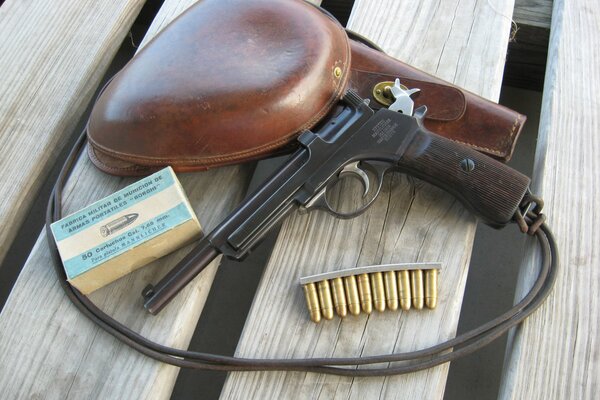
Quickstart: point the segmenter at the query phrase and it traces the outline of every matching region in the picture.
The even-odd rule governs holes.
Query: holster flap
[[[466,102],[464,93],[458,88],[449,85],[402,77],[401,83],[408,88],[419,88],[420,92],[414,96],[415,107],[426,105],[428,109],[426,120],[445,121],[454,121],[463,117],[466,109]],[[372,92],[373,88],[380,82],[393,82],[399,75],[393,75],[359,70],[352,68],[351,73],[351,81],[356,90],[357,88],[363,97],[375,100],[369,105],[374,109],[378,109],[385,106],[374,99]]]
[[[360,95],[370,99],[370,104],[374,109],[384,106],[374,98],[373,89],[378,82],[393,81],[397,77],[406,87],[422,89],[415,99],[415,106],[427,105],[428,111],[424,125],[433,132],[469,146],[503,161],[510,160],[518,137],[526,119],[524,115],[481,97],[408,65],[381,52],[355,41],[351,41],[352,56],[351,79],[349,86],[357,90]]]
[[[294,140],[299,132],[310,128],[323,119],[344,93],[349,76],[350,50],[346,33],[339,23],[308,2],[297,0],[204,0],[195,4],[170,24],[150,42],[117,74],[98,99],[88,123],[89,153],[93,162],[104,171],[120,175],[143,174],[170,164],[177,171],[196,170],[260,158],[278,151]]]
[[[509,158],[525,117],[519,114],[441,80],[348,38],[340,24],[317,8],[301,0],[203,0],[192,6],[152,40],[117,74],[98,99],[88,123],[89,153],[92,162],[105,172],[117,175],[141,175],[169,165],[177,171],[199,170],[268,157],[292,149],[299,133],[316,125],[325,118],[348,88],[355,88],[375,108],[383,106],[373,99],[373,86],[382,81],[393,81],[398,77],[405,86],[422,89],[415,99],[417,106],[426,105],[429,111],[424,125],[432,131],[504,160]]]

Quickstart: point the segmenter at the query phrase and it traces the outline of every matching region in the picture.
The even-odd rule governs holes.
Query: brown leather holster
[[[116,175],[142,175],[171,164],[176,171],[193,171],[264,158],[293,149],[299,133],[324,121],[348,88],[354,89],[376,109],[387,105],[377,93],[385,84],[399,78],[403,85],[421,90],[415,101],[416,106],[425,105],[429,108],[424,123],[429,130],[505,161],[509,159],[526,117],[441,80],[349,38],[340,23],[313,6],[300,0],[240,0],[234,1],[204,0],[191,7],[151,41],[117,74],[98,99],[88,123],[88,153],[93,163],[103,171]]]

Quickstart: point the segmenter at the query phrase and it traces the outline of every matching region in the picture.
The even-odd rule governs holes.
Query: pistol
[[[149,285],[143,290],[144,308],[155,315],[189,282],[220,254],[235,259],[242,259],[270,229],[296,208],[304,212],[316,209],[325,210],[340,218],[352,218],[362,213],[374,202],[381,190],[384,176],[388,171],[397,170],[429,182],[451,193],[486,224],[500,229],[530,206],[529,178],[496,160],[474,150],[428,131],[422,122],[427,108],[422,106],[413,111],[412,93],[416,90],[406,91],[397,81],[391,91],[396,101],[389,107],[374,111],[354,90],[347,91],[330,117],[325,119],[316,128],[302,132],[298,138],[300,146],[278,170],[240,204],[221,224],[201,239],[197,246],[155,285]],[[348,175],[362,182],[363,201],[360,208],[346,212],[335,205],[331,198],[332,187]]]

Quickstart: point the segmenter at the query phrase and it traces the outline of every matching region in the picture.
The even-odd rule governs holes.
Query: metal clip
[[[545,222],[546,218],[544,214],[541,212],[544,205],[543,199],[534,195],[528,190],[523,199],[513,218],[518,225],[521,231],[530,235],[534,235],[541,225]]]
[[[435,309],[437,305],[438,293],[438,275],[441,268],[441,263],[419,263],[410,263],[378,265],[346,269],[300,278],[300,283],[303,288],[311,320],[317,324],[322,318],[330,320],[334,317],[334,310],[342,319],[349,314],[354,315],[360,314],[361,309],[366,314],[371,314],[373,309],[382,312],[388,309],[394,311],[400,307],[404,312],[412,308],[419,310],[424,308]]]
[[[400,84],[400,80],[397,78],[394,84],[390,89],[395,101],[389,106],[389,110],[403,113],[403,114],[412,116],[414,109],[414,102],[411,97],[414,94],[420,92],[420,89],[416,88],[412,89],[403,89],[407,87]]]

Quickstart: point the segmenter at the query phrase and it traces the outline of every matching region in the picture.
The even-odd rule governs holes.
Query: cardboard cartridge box
[[[57,244],[69,282],[84,294],[88,294],[144,265],[177,249],[201,236],[201,226],[171,166],[126,187],[52,224],[51,229]]]

